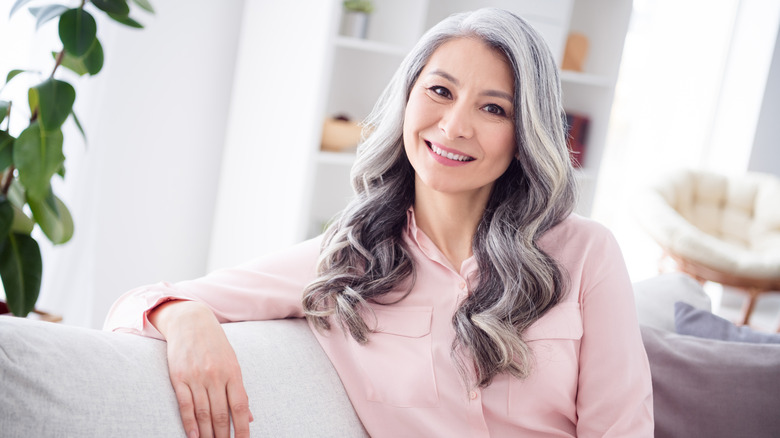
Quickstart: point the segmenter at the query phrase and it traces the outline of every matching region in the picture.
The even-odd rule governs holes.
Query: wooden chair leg
[[[742,310],[740,318],[742,325],[748,325],[752,313],[755,308],[758,296],[764,291],[760,289],[754,288],[747,288],[749,289],[744,289],[748,296],[745,301]]]

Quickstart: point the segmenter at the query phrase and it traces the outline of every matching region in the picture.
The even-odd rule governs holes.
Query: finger
[[[178,404],[183,427],[188,438],[199,438],[198,425],[195,415],[195,411],[192,393],[191,392],[189,386],[183,383],[179,383],[173,385]]]
[[[216,386],[208,389],[208,395],[211,412],[211,422],[215,438],[230,438],[230,413],[227,399],[225,386]]]
[[[200,438],[213,438],[213,431],[211,419],[212,418],[211,411],[210,400],[205,388],[201,386],[194,387],[189,387],[193,395],[195,417],[197,422]]]
[[[248,397],[241,379],[236,379],[228,381],[227,390],[227,395],[235,431],[235,438],[249,438],[249,423],[253,421],[253,417],[249,408]]]

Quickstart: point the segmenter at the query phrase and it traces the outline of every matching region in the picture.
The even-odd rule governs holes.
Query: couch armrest
[[[164,342],[132,335],[99,331],[12,317],[0,317],[0,428],[4,436],[70,436],[91,437],[124,436],[167,437],[184,436],[176,401],[168,376]],[[223,326],[241,364],[244,381],[255,420],[251,425],[252,436],[296,437],[305,436],[360,437],[366,436],[335,371],[304,320],[275,321],[231,323]]]

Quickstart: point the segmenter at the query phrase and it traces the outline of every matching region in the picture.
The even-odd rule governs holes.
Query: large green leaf
[[[6,80],[6,84],[7,83],[16,76],[28,70],[14,69],[7,74]]]
[[[8,190],[7,197],[13,204],[21,209],[26,205],[26,197],[24,187],[23,188],[17,179],[13,179]]]
[[[14,137],[9,134],[5,131],[0,131],[0,172],[6,169],[13,163],[12,158],[12,153],[14,140]]]
[[[83,55],[88,51],[96,37],[97,26],[94,18],[86,11],[80,8],[74,8],[65,12],[60,16],[59,25],[59,35],[66,51],[75,56],[79,56]]]
[[[75,90],[69,83],[51,78],[29,89],[28,97],[31,113],[38,109],[38,118],[43,130],[52,131],[59,129],[70,114],[72,110],[76,94]]]
[[[4,239],[8,235],[11,230],[12,225],[14,217],[14,211],[12,203],[4,196],[0,194],[0,239]]]
[[[38,122],[34,122],[21,133],[14,143],[13,160],[19,172],[19,180],[26,190],[27,199],[42,200],[47,197],[50,189],[50,180],[61,166],[65,158],[62,151],[63,139],[62,133],[59,129],[55,131],[44,131]]]
[[[143,26],[142,24],[126,15],[120,15],[109,13],[107,15],[114,20],[120,23],[129,27],[141,29]]]
[[[42,274],[42,261],[39,246],[33,238],[24,234],[10,233],[0,245],[0,272],[8,306],[14,315],[24,317],[33,310],[39,294]]]
[[[38,200],[28,199],[29,206],[33,214],[33,219],[37,222],[41,229],[53,244],[62,244],[68,241],[72,237],[74,228],[73,220],[69,211],[63,202],[50,191],[49,194],[44,200]]]
[[[9,101],[6,101],[0,100],[0,124],[4,120],[8,113],[10,106],[11,105]]]
[[[155,12],[151,4],[148,0],[133,0],[134,3],[140,7],[148,12],[153,13]]]
[[[20,74],[25,72],[29,72],[29,70],[14,69],[9,72],[6,77],[6,81],[0,89],[0,92],[4,89],[13,78]]]
[[[35,224],[33,220],[28,216],[24,213],[22,209],[16,205],[13,205],[13,213],[14,213],[12,222],[11,231],[15,233],[26,234],[28,235],[32,233]]]
[[[66,51],[60,64],[81,76],[85,74],[96,75],[102,68],[104,60],[104,55],[102,46],[97,38],[95,38],[93,45],[85,54],[79,57],[74,56]],[[53,56],[57,56],[57,52],[52,52]]]
[[[130,10],[128,5],[125,0],[92,0],[92,3],[99,9],[107,13],[126,16],[129,14]]]

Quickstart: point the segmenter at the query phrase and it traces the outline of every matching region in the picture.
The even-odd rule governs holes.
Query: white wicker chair
[[[748,295],[741,317],[742,323],[747,325],[759,294],[771,291],[780,291],[780,179],[769,174],[747,173],[737,177],[729,177],[706,171],[681,170],[671,174],[650,188],[645,194],[637,199],[636,211],[641,224],[663,249],[666,257],[673,259],[678,269],[689,274],[701,282],[710,281],[744,290]]]

